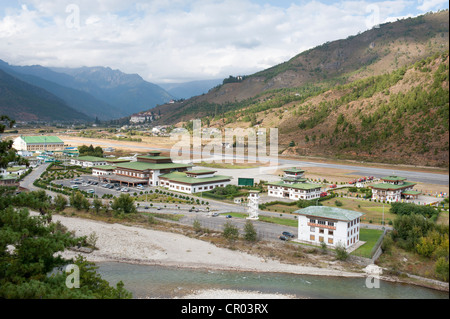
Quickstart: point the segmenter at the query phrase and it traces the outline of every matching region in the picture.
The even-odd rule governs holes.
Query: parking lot
[[[72,180],[65,180],[54,182],[57,184],[74,189],[78,189],[86,192],[95,194],[101,198],[105,194],[117,196],[123,193],[138,193],[151,190],[149,187],[122,187],[118,184],[111,184],[107,182],[92,176],[82,176]]]

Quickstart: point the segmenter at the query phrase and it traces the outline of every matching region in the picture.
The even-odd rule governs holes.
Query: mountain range
[[[0,69],[0,114],[9,116],[17,121],[36,121],[40,122],[57,121],[66,122],[70,120],[71,122],[78,121],[88,121],[91,119],[85,114],[77,111],[66,104],[63,100],[43,89],[20,80]]]
[[[179,83],[165,83],[157,84],[177,99],[187,99],[208,93],[211,89],[220,85],[223,83],[223,79],[215,79],[211,80],[206,80],[194,81]]]
[[[158,124],[190,127],[189,122],[194,119],[202,119],[204,125],[220,128],[248,127],[279,128],[280,152],[285,155],[319,156],[358,160],[448,167],[449,161],[448,113],[449,105],[448,61],[449,39],[449,14],[447,10],[385,24],[354,36],[325,44],[301,53],[286,62],[255,74],[239,77],[231,77],[221,85],[200,96],[194,97],[183,102],[159,106],[154,111],[161,114]]]
[[[138,74],[126,74],[120,71],[105,67],[61,68],[49,68],[37,65],[31,66],[14,66],[0,60],[0,70],[8,74],[18,80],[28,84],[33,87],[45,90],[55,98],[59,98],[66,106],[86,115],[85,118],[92,120],[96,118],[103,120],[109,120],[124,117],[168,102],[174,97],[160,87],[144,80]],[[5,114],[14,115],[14,103],[10,101],[7,105],[0,99],[0,110]],[[31,101],[28,108],[28,117],[16,120],[27,120],[32,117],[33,111],[39,112]],[[68,117],[67,121],[76,119]],[[56,108],[54,114],[59,112]],[[51,120],[51,117],[46,120]]]

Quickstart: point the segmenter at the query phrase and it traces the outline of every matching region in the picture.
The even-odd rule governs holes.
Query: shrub
[[[238,239],[239,235],[239,232],[237,227],[232,224],[229,221],[225,223],[223,233],[224,238],[228,239],[229,241],[233,241]]]
[[[336,257],[339,260],[344,261],[348,259],[349,255],[345,248],[342,244],[338,244],[336,248],[335,247]]]
[[[247,241],[251,242],[255,242],[257,239],[257,233],[253,224],[251,221],[247,221],[244,228],[244,239]]]

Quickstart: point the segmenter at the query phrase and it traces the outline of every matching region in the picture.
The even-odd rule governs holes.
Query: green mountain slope
[[[68,106],[60,99],[48,92],[42,89],[24,82],[16,78],[1,70],[0,71],[0,114],[9,116],[17,121],[87,121],[91,120],[88,116],[73,109]]]
[[[211,90],[208,94],[170,105],[162,106],[153,111],[161,112],[160,124],[187,125],[190,120],[200,118],[204,125],[220,128],[250,127],[279,128],[280,151],[283,155],[316,156],[377,162],[448,167],[449,163],[449,82],[448,77],[449,21],[448,10],[384,25],[348,39],[326,44],[298,55],[288,62]]]
[[[356,80],[391,72],[402,67],[413,64],[436,53],[442,52],[449,49],[449,18],[448,11],[445,11],[385,24],[381,26],[344,40],[335,41],[301,53],[287,62],[244,78],[243,80],[225,84],[212,90],[207,94],[193,98],[181,103],[159,107],[156,111],[160,110],[163,115],[161,123],[171,124],[190,119],[194,117],[217,116],[233,109],[243,108],[263,100],[270,96],[270,92],[283,89],[296,89],[307,96],[314,92],[330,89],[334,86],[352,82]]]

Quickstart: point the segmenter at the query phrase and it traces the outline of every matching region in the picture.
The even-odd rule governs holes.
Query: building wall
[[[268,188],[268,195],[272,197],[283,198],[287,198],[283,196],[285,192],[289,192],[289,199],[296,200],[302,199],[305,200],[310,200],[320,198],[321,191],[320,188],[315,190],[303,190],[299,189],[291,188],[290,189],[288,185],[284,186],[275,186],[269,185]],[[285,187],[289,189],[286,191],[284,190]]]
[[[88,168],[92,167],[101,166],[105,166],[107,165],[106,161],[104,162],[94,162],[84,161],[80,161],[76,159],[71,159],[71,165],[81,166],[84,167],[88,167]]]
[[[401,196],[402,192],[403,192],[414,189],[411,186],[410,188],[406,188],[398,190],[390,190],[372,189],[372,199],[375,200],[383,200],[389,202],[394,202],[401,201]]]
[[[64,143],[46,143],[28,144],[20,137],[19,137],[14,140],[13,144],[13,148],[18,151],[28,151],[32,152],[41,151],[61,151],[65,148]]]
[[[190,194],[208,191],[212,190],[218,187],[225,187],[231,183],[229,182],[224,182],[212,183],[201,185],[188,185],[175,182],[176,181],[161,180],[161,186],[173,191],[181,192]]]
[[[92,172],[92,175],[95,176],[108,176],[113,174],[113,171],[98,170],[94,168]]]
[[[319,245],[323,241],[329,246],[335,247],[340,243],[346,248],[350,247],[359,242],[360,224],[359,219],[352,222],[336,221],[327,220],[316,217],[309,219],[307,216],[299,215],[298,238],[301,241]],[[317,222],[313,224],[309,221],[313,219]],[[324,225],[319,224],[319,221],[327,223]],[[330,222],[335,224],[332,226],[328,225]]]

